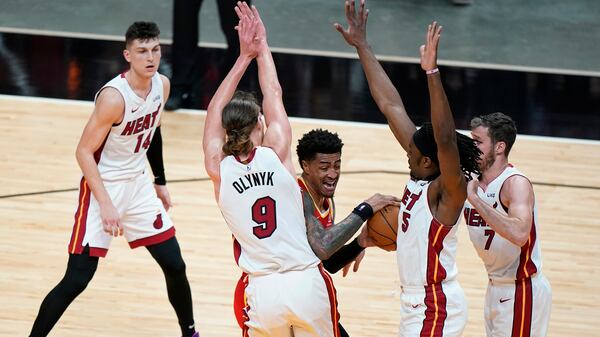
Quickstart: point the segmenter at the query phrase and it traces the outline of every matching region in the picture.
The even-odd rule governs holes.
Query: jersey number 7
[[[253,227],[253,234],[260,239],[269,238],[277,228],[276,207],[276,201],[267,195],[266,197],[261,198],[257,199],[252,206],[252,220],[259,225]]]

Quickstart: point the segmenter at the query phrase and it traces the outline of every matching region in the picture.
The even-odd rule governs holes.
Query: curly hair
[[[318,128],[320,129],[314,129],[304,134],[301,139],[298,140],[298,144],[296,150],[300,165],[302,168],[302,161],[309,161],[315,158],[317,153],[329,154],[340,153],[344,144],[342,142],[337,133],[333,133],[327,130],[325,130]]]
[[[516,126],[512,118],[507,115],[499,112],[489,114],[476,117],[471,120],[470,124],[471,130],[481,126],[488,128],[488,132],[493,144],[495,144],[500,141],[504,142],[506,146],[505,154],[507,157],[515,141],[517,132]]]
[[[125,43],[128,47],[133,40],[139,39],[143,41],[147,41],[152,39],[159,38],[160,30],[156,23],[152,22],[138,21],[130,25],[127,30],[125,36]]]
[[[479,176],[481,173],[479,169],[478,162],[481,152],[477,147],[471,138],[460,133],[456,132],[457,147],[459,152],[461,170],[466,178],[469,182],[473,176]],[[433,127],[431,123],[425,123],[422,127],[413,134],[413,140],[418,149],[423,155],[429,157],[439,168],[439,161],[437,155],[437,145],[435,140]]]
[[[236,91],[232,99],[224,108],[222,114],[222,126],[226,132],[226,141],[221,150],[227,155],[232,155],[247,154],[253,149],[254,145],[250,137],[251,133],[258,121],[258,116],[260,112],[260,106],[255,96],[250,93],[242,91]]]

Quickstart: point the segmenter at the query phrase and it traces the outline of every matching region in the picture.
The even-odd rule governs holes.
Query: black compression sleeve
[[[157,126],[154,136],[146,154],[154,176],[154,183],[158,185],[166,185],[166,180],[163,160],[162,145],[161,127]]]
[[[365,249],[358,244],[358,239],[354,239],[351,243],[346,245],[341,248],[336,252],[328,259],[323,261],[323,265],[326,270],[330,273],[335,273],[341,269],[346,265],[355,259],[355,258]]]

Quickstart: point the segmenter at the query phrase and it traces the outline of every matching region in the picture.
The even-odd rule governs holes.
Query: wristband
[[[427,76],[428,75],[431,75],[439,72],[439,70],[436,66],[436,68],[429,70],[426,71]]]
[[[157,176],[156,178],[155,176],[154,184],[163,186],[166,185],[166,178],[163,176]]]
[[[353,211],[351,212],[359,216],[364,222],[368,219],[373,216],[373,211],[372,206],[365,202],[362,202],[362,203],[355,207]]]

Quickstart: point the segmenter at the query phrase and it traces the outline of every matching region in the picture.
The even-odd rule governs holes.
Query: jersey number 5
[[[252,217],[253,221],[259,225],[253,227],[253,234],[260,239],[267,238],[271,236],[277,227],[276,208],[276,204],[275,200],[267,196],[256,200],[252,207]]]

